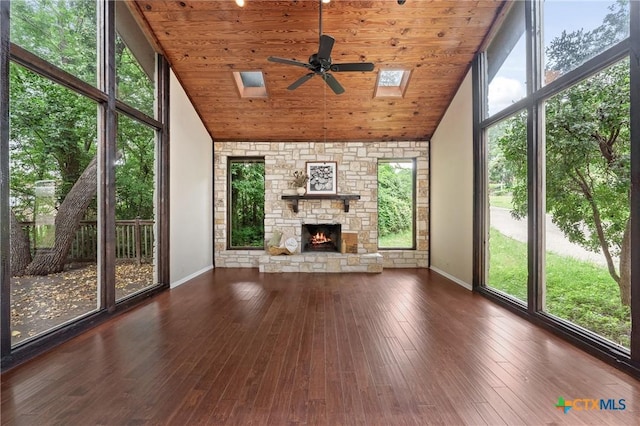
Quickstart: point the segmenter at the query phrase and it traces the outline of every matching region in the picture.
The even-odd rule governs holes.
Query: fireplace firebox
[[[301,240],[302,252],[340,252],[341,246],[341,224],[302,224],[302,236]]]

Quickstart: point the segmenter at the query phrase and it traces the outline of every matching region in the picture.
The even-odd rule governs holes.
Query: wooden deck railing
[[[135,220],[116,220],[116,259],[134,259],[139,263],[153,260],[154,242],[154,220],[133,219]],[[81,221],[66,262],[83,261],[95,261],[97,257],[98,238],[97,221]],[[34,245],[36,228],[34,222],[21,222],[22,227],[29,236],[32,252],[35,248]]]

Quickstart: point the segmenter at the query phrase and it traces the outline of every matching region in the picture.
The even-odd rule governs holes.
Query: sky
[[[608,7],[616,3],[613,1],[589,0],[546,0],[544,4],[544,43],[546,48],[550,41],[561,34],[563,30],[569,32],[583,28],[586,32],[600,26],[605,16],[609,13]],[[497,112],[514,102],[522,98],[526,94],[525,67],[525,41],[524,34],[514,48],[512,52],[489,85],[489,110],[490,114]]]

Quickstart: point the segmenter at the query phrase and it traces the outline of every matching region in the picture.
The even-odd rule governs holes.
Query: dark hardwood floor
[[[2,375],[1,416],[2,425],[130,425],[139,424],[184,425],[234,424],[400,425],[639,424],[640,382],[481,297],[427,270],[386,270],[381,274],[260,274],[254,269],[218,269],[156,297],[145,304],[39,357]],[[554,406],[559,399],[625,399],[626,410],[579,410],[583,403],[565,413]]]

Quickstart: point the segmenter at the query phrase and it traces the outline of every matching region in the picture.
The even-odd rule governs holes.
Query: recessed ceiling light
[[[245,0],[235,0],[236,4],[240,7],[243,7],[245,4]]]

